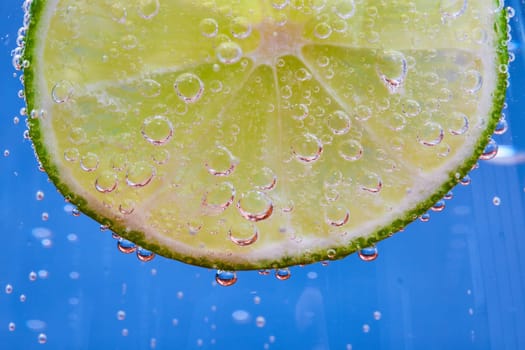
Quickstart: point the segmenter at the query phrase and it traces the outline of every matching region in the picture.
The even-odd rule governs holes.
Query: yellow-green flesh
[[[39,159],[61,191],[82,210],[121,235],[161,255],[204,266],[232,269],[268,268],[342,257],[396,232],[439,199],[472,166],[490,136],[503,101],[505,75],[497,71],[506,60],[504,15],[491,0],[345,1],[325,0],[235,1],[143,0],[115,1],[33,0],[27,46],[26,93],[31,114],[30,129]]]

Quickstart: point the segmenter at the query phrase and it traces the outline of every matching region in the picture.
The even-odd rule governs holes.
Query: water
[[[525,82],[525,57],[522,51],[524,3],[509,2],[515,9],[512,47],[515,59],[510,68],[511,79],[506,116],[508,131],[494,137],[500,146],[499,156],[490,161],[482,161],[464,182],[471,184],[454,188],[452,198],[440,204],[427,217],[412,224],[401,233],[377,245],[377,251],[362,252],[365,262],[355,254],[347,259],[276,271],[239,272],[235,274],[193,267],[158,257],[148,262],[151,254],[112,237],[112,233],[77,212],[57,192],[37,166],[30,143],[24,136],[24,118],[19,115],[24,103],[16,96],[20,86],[11,63],[10,51],[16,46],[16,34],[22,20],[19,0],[1,1],[0,48],[2,113],[0,119],[0,231],[2,246],[0,257],[0,348],[9,349],[348,349],[525,349],[525,236],[523,230],[525,226],[525,130],[520,116],[525,97],[522,87]],[[157,11],[158,1],[144,2],[144,16],[152,16]],[[342,16],[353,11],[353,2],[340,10]],[[233,280],[238,279],[232,286],[222,287]],[[239,33],[244,29],[239,20]]]

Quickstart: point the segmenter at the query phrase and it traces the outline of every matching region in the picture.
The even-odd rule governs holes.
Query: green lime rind
[[[345,246],[334,246],[330,251],[335,250],[335,255],[328,256],[326,247],[295,256],[283,256],[274,260],[259,260],[255,262],[245,262],[222,260],[215,257],[201,257],[197,258],[172,251],[151,238],[147,238],[144,233],[136,231],[130,231],[122,224],[102,216],[90,208],[87,201],[82,197],[74,193],[66,183],[61,180],[58,168],[53,162],[53,158],[46,148],[39,119],[29,117],[28,122],[30,135],[34,149],[41,166],[47,173],[50,179],[69,202],[75,205],[85,214],[124,238],[129,240],[142,247],[162,256],[198,266],[228,270],[250,270],[268,268],[276,268],[313,263],[319,261],[340,259],[361,249],[371,246],[401,230],[428,210],[458,183],[458,180],[468,174],[479,159],[491,137],[500,118],[504,103],[508,76],[507,70],[498,68],[507,66],[509,58],[507,46],[508,38],[507,11],[501,10],[496,20],[494,26],[497,39],[497,60],[495,67],[499,70],[497,74],[497,83],[493,95],[492,107],[485,131],[478,140],[471,156],[457,169],[449,173],[449,180],[442,184],[438,191],[412,209],[407,211],[402,217],[374,232],[367,237],[359,237]],[[32,111],[37,107],[38,93],[33,62],[37,56],[37,38],[44,25],[41,20],[47,4],[47,0],[33,0],[30,7],[30,16],[25,45],[23,60],[27,60],[31,64],[24,69],[25,87],[25,95],[28,111]]]

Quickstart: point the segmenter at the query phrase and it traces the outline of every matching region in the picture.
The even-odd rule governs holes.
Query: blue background
[[[403,232],[379,244],[379,258],[373,262],[363,262],[355,255],[341,261],[291,268],[292,276],[287,282],[253,272],[239,272],[236,285],[225,288],[214,283],[215,271],[190,266],[158,257],[148,263],[140,262],[135,256],[119,253],[110,231],[101,231],[96,223],[84,216],[74,217],[69,206],[38,169],[29,141],[24,139],[25,123],[19,112],[24,102],[16,96],[21,87],[18,76],[11,63],[11,54],[22,19],[21,1],[3,0],[0,4],[0,341],[0,349],[340,349],[525,349],[525,232],[524,208],[525,170],[524,162],[525,131],[522,113],[524,102],[523,5],[515,1],[508,2],[515,8],[512,49],[516,57],[511,66],[511,82],[506,113],[510,130],[494,139],[505,149],[516,152],[507,166],[484,161],[471,175],[472,185],[456,187],[444,213],[432,213],[429,223],[415,222]],[[45,193],[42,200],[36,200],[37,190]],[[494,197],[500,197],[500,205],[494,205]],[[41,218],[44,212],[49,215],[48,221]],[[21,122],[13,123],[17,115]]]

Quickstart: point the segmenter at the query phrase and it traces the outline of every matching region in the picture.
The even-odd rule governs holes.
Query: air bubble
[[[375,260],[378,256],[378,250],[376,246],[372,246],[360,250],[358,253],[359,258],[362,260],[367,262]]]
[[[505,133],[508,129],[508,123],[505,117],[503,116],[502,116],[495,128],[494,134],[499,135],[501,135]]]
[[[220,43],[216,49],[216,55],[220,62],[224,64],[233,64],[238,62],[242,58],[243,52],[241,47],[237,43],[229,41]]]
[[[12,332],[15,331],[16,327],[16,324],[14,322],[10,322],[8,325],[8,330]]]
[[[141,132],[142,136],[150,143],[157,146],[164,145],[172,138],[173,134],[173,126],[166,116],[156,115],[145,119],[142,125]]]
[[[63,80],[58,82],[53,86],[51,93],[54,102],[59,104],[67,102],[71,97],[74,91],[72,84],[68,81],[67,80]]]
[[[284,9],[289,3],[290,0],[273,0],[272,3],[272,5],[275,9],[280,10]]]
[[[470,185],[471,181],[471,179],[469,175],[465,175],[465,176],[459,179],[459,184],[463,185],[464,186]]]
[[[428,212],[423,214],[419,217],[420,221],[424,222],[428,222],[430,219],[431,218],[430,213],[429,214]]]
[[[152,98],[159,96],[161,92],[161,84],[155,80],[151,79],[144,79],[140,81],[138,88],[140,92],[140,93],[143,97]]]
[[[155,163],[159,165],[166,164],[168,161],[170,157],[170,153],[168,149],[162,148],[157,148],[153,150],[152,155],[152,159]]]
[[[446,204],[444,200],[440,200],[434,204],[431,208],[432,211],[439,212],[443,211],[445,208]]]
[[[480,90],[483,84],[483,80],[482,76],[480,72],[476,70],[468,70],[465,74],[463,78],[463,86],[466,92],[470,94],[474,94]]]
[[[124,5],[118,2],[116,2],[111,5],[110,14],[113,20],[119,23],[125,23],[125,22],[127,18],[127,11]]]
[[[449,132],[453,135],[461,135],[465,134],[468,130],[469,126],[469,122],[468,117],[464,114],[460,112],[453,112],[447,121],[447,125],[450,125],[449,130]]]
[[[404,116],[398,113],[394,113],[389,117],[384,119],[386,124],[391,130],[396,131],[400,131],[404,129],[406,125],[406,120]]]
[[[40,191],[37,191],[35,196],[36,200],[40,201],[43,200],[45,195],[44,196],[44,192],[39,190]]]
[[[464,14],[467,8],[467,0],[440,0],[439,11],[440,9],[442,23],[445,23],[458,17]]]
[[[141,247],[138,247],[136,251],[136,255],[139,260],[143,262],[148,262],[154,259],[155,255],[154,253],[148,250]]]
[[[339,154],[344,160],[349,161],[356,161],[362,158],[364,152],[363,147],[359,141],[355,140],[348,140],[343,142],[339,146]]]
[[[383,85],[387,88],[390,93],[397,93],[399,89],[403,86],[408,70],[407,61],[404,55],[398,51],[385,51],[380,59],[380,62],[376,66],[376,70]]]
[[[492,201],[495,206],[499,206],[501,204],[501,200],[500,197],[496,196],[494,196]]]
[[[210,214],[216,214],[221,212],[228,208],[233,202],[235,197],[235,189],[233,185],[227,181],[223,183],[217,184],[207,192],[204,195],[202,201],[202,205],[209,210],[211,210]]]
[[[252,26],[248,19],[244,17],[236,17],[232,20],[231,25],[231,27],[230,25],[232,36],[238,39],[244,39],[251,35],[252,30]]]
[[[177,77],[174,84],[174,88],[177,95],[180,99],[186,103],[195,103],[201,98],[204,91],[204,84],[200,78],[196,75],[192,73],[183,73]]]
[[[247,220],[256,222],[264,220],[269,218],[272,214],[274,208],[272,200],[264,193],[259,191],[249,191],[251,192],[244,193],[238,201],[237,204],[237,208],[240,214]]]
[[[153,18],[159,13],[160,5],[159,0],[139,0],[138,9],[138,14],[143,18],[149,20]]]
[[[209,174],[216,176],[227,176],[231,175],[234,171],[238,163],[238,161],[226,147],[222,146],[218,146],[210,152],[209,159],[205,163],[205,167]]]
[[[116,174],[110,171],[104,171],[95,181],[95,186],[96,190],[102,193],[108,193],[112,192],[116,189],[118,184]]]
[[[343,135],[349,132],[352,124],[349,116],[346,112],[338,110],[330,114],[326,120],[329,128],[333,134],[338,135]]]
[[[93,153],[89,152],[83,156],[80,160],[80,165],[81,169],[87,172],[91,172],[96,170],[98,168],[99,164],[99,159],[97,155]]]
[[[137,47],[138,41],[138,40],[135,35],[130,34],[123,36],[121,39],[121,44],[123,49],[127,50],[131,50]]]
[[[290,279],[291,275],[291,272],[289,268],[280,268],[275,270],[275,276],[277,279],[282,281]]]
[[[217,270],[215,277],[216,282],[221,286],[225,286],[226,287],[234,285],[237,281],[237,276],[236,272],[233,271]]]
[[[127,170],[126,175],[126,182],[128,186],[132,187],[139,188],[143,187],[147,185],[152,181],[156,174],[156,169],[151,165],[145,162],[139,162],[130,165]]]
[[[309,109],[307,105],[302,103],[300,104],[294,104],[287,107],[287,111],[290,116],[294,119],[298,121],[302,121],[303,120],[307,117],[309,116]]]
[[[426,122],[423,126],[418,132],[417,139],[419,143],[425,146],[436,146],[441,143],[444,137],[444,132],[442,126],[434,122]]]
[[[491,138],[488,143],[481,155],[480,158],[482,160],[488,160],[492,159],[497,155],[498,151],[498,145],[495,140]]]
[[[314,29],[314,34],[317,38],[322,39],[327,39],[332,34],[332,30],[331,26],[327,23],[325,22],[321,22],[316,25]]]
[[[263,167],[254,177],[253,181],[258,190],[269,191],[275,188],[277,181],[277,177],[273,171],[273,170],[267,167]]]
[[[354,0],[336,0],[333,6],[333,10],[337,16],[344,20],[351,18],[355,13],[355,4]]]
[[[300,161],[306,163],[310,163],[315,161],[319,159],[323,152],[323,145],[320,139],[313,134],[308,133],[301,137],[295,138],[292,144],[292,152],[295,157]]]
[[[117,247],[120,252],[127,254],[133,253],[137,250],[137,246],[132,242],[129,241],[122,238],[119,238],[117,242]]]
[[[376,174],[374,173],[369,173],[363,176],[362,176],[359,182],[362,190],[372,193],[379,193],[383,186],[381,178]]]
[[[242,227],[236,230],[232,229],[229,230],[228,235],[232,242],[239,246],[247,246],[251,245],[257,241],[259,237],[259,231],[255,225],[241,225]],[[245,238],[243,237],[248,236]]]
[[[259,328],[263,328],[265,326],[266,322],[266,321],[265,317],[261,316],[257,316],[255,322],[257,327]]]
[[[39,344],[43,344],[47,343],[47,335],[43,333],[40,333],[38,336],[38,342]]]
[[[348,209],[342,206],[331,206],[325,209],[325,217],[326,223],[332,226],[336,227],[340,227],[346,224],[349,220],[350,214]]]
[[[125,320],[126,316],[126,312],[123,310],[118,310],[116,316],[117,320],[121,321]]]
[[[212,18],[205,18],[200,22],[199,27],[202,35],[209,38],[215,37],[218,33],[218,28],[219,28],[218,24],[216,20]]]
[[[303,68],[299,68],[295,73],[295,77],[297,81],[302,82],[306,81],[311,79],[312,75],[311,74],[307,69]]]

